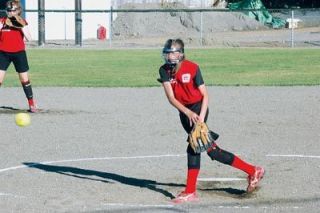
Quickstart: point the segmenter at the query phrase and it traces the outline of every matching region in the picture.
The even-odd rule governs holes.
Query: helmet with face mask
[[[168,39],[166,42],[162,51],[162,55],[164,60],[165,60],[165,63],[173,67],[177,65],[178,63],[184,59],[184,44],[182,40],[180,39]],[[180,53],[178,57],[169,59],[171,58],[169,56],[170,53]]]
[[[6,4],[6,10],[7,14],[13,11],[18,11],[18,15],[21,15],[21,6],[19,2],[11,0],[12,1],[8,1]]]

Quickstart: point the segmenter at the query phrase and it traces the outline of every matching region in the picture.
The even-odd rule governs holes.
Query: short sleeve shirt
[[[159,80],[162,82],[170,82],[174,93],[175,98],[184,105],[193,104],[202,101],[203,96],[198,88],[200,85],[204,84],[204,82],[198,65],[188,60],[183,60],[179,69],[175,74],[176,75],[171,75],[171,69],[169,65],[165,64],[161,66],[159,70],[160,78]]]
[[[2,30],[1,28],[0,31],[0,51],[9,52],[17,52],[25,50],[24,36],[22,30],[6,26],[3,26]],[[5,22],[6,18],[0,18],[0,21],[3,25]]]

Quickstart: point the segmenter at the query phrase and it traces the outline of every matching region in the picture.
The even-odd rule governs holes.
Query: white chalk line
[[[179,205],[169,205],[145,204],[138,204],[140,203],[135,204],[115,203],[106,203],[101,205],[106,206],[107,206],[111,208],[153,208],[181,208],[181,206]],[[210,208],[225,209],[299,209],[302,207],[296,206],[263,206],[259,207],[255,206],[241,206],[237,205],[233,206],[227,206],[221,205],[217,206],[211,205],[209,203]]]
[[[164,205],[156,204],[133,204],[117,203],[106,203],[104,204],[103,205],[103,206],[118,207],[123,207],[138,208],[136,207],[141,208],[171,208],[176,206],[174,205],[166,205],[162,204]]]
[[[91,158],[71,159],[67,160],[47,161],[26,165],[17,166],[5,168],[0,170],[0,174],[1,173],[12,170],[16,170],[30,167],[41,164],[46,165],[61,163],[72,162],[94,161],[105,160],[118,160],[137,159],[158,158],[182,157],[186,156],[186,154],[185,154],[168,154],[164,155],[155,155],[145,156],[115,157],[111,157]],[[275,154],[267,154],[266,157],[283,157],[290,158],[316,158],[316,159],[320,158],[320,156],[312,155],[295,155]]]
[[[316,159],[320,158],[320,156],[312,155],[296,155],[280,154],[269,154],[265,156],[268,157],[280,157],[295,158],[316,158]]]
[[[73,162],[93,161],[108,160],[118,160],[137,159],[157,158],[162,158],[179,157],[183,157],[187,155],[185,154],[178,154],[174,155],[172,154],[168,154],[166,155],[157,155],[145,156],[141,156],[121,157],[110,157],[92,158],[88,158],[74,159],[64,160],[50,161],[46,161],[32,164],[28,165],[24,165],[11,167],[5,168],[0,170],[0,173],[12,170],[16,170],[20,169],[27,168],[41,164],[44,165],[56,164],[60,163]]]
[[[24,196],[20,196],[9,193],[1,193],[0,191],[0,198],[1,196],[5,197],[9,197],[20,198],[24,198]]]
[[[247,181],[247,179],[245,178],[216,178],[212,177],[214,178],[198,178],[198,181],[203,182],[225,182],[240,181]]]

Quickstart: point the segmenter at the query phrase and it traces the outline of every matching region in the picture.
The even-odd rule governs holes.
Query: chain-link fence
[[[246,15],[249,11],[239,11],[203,9],[204,10],[192,10],[178,11],[180,10],[145,12],[126,12],[118,13],[118,17],[112,24],[112,45],[119,46],[126,44],[126,46],[159,46],[169,37],[179,37],[185,40],[189,45],[198,46],[231,47],[286,47],[305,46],[320,47],[320,9],[292,10],[273,10],[269,11],[272,17],[277,17],[285,23],[282,27],[274,28],[270,24],[262,23]],[[253,10],[249,12],[257,13],[258,11]]]
[[[320,47],[320,9],[287,9],[267,10],[272,17],[281,19],[286,25],[276,28],[272,27],[272,25],[260,22],[253,18],[246,15],[249,11],[258,14],[259,10],[234,10],[205,8],[201,9],[191,8],[186,9],[184,8],[137,8],[133,7],[124,9],[90,10],[40,10],[25,10],[26,17],[35,17],[35,21],[30,22],[30,27],[34,34],[35,40],[27,45],[36,47],[40,44],[47,47],[75,47],[104,48],[126,48],[135,47],[140,48],[157,47],[161,47],[166,39],[171,38],[182,38],[189,46],[200,47]],[[98,40],[99,26],[104,26],[107,35],[103,38]],[[40,29],[42,32],[45,36],[41,37]],[[42,43],[38,42],[43,39]]]
[[[157,3],[162,3],[160,4],[169,3],[180,3],[186,6],[187,7],[198,7],[202,8],[216,6],[220,4],[225,5],[229,3],[239,2],[239,0],[112,0],[113,5],[121,6],[130,3],[136,4]],[[295,6],[293,7],[308,8],[313,8],[320,7],[320,3],[319,0],[261,0],[261,1],[266,7],[271,8],[289,8]]]

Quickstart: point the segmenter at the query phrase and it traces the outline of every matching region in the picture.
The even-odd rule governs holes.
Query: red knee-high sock
[[[187,183],[185,191],[187,193],[192,193],[196,191],[196,187],[197,179],[199,173],[199,169],[188,169],[187,179]]]
[[[255,167],[254,166],[247,163],[239,158],[240,157],[234,156],[234,158],[233,162],[231,166],[232,166],[241,170],[245,172],[249,175],[251,176],[254,175],[255,171]]]
[[[31,99],[28,99],[28,102],[29,106],[33,106],[34,105],[34,101],[32,97]]]

